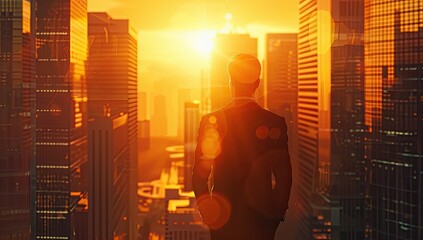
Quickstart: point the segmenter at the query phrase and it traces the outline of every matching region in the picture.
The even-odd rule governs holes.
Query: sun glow
[[[189,44],[195,52],[196,52],[200,55],[205,56],[209,56],[211,51],[213,47],[213,40],[212,40],[215,34],[213,31],[195,31],[189,34]]]

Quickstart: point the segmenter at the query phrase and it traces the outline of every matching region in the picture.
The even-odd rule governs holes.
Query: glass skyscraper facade
[[[280,33],[278,34],[266,34],[266,50],[265,73],[265,81],[261,84],[265,85],[265,106],[272,111],[286,117],[287,120],[292,120],[293,116],[288,117],[284,115],[289,111],[292,115],[296,115],[294,108],[296,108],[297,100],[297,80],[298,76],[297,69],[297,34]]]
[[[126,214],[129,224],[129,239],[133,239],[136,232],[135,219],[137,215],[137,181],[138,157],[137,134],[137,73],[138,69],[137,54],[138,49],[137,34],[129,24],[129,20],[121,19],[113,19],[106,12],[88,13],[88,38],[89,43],[87,69],[88,103],[88,114],[90,118],[101,116],[113,116],[127,114],[127,132],[126,139],[121,139],[121,141],[126,141],[128,148],[126,160],[124,164],[125,172],[126,181],[127,185],[123,187],[127,193],[128,198],[125,205],[121,205],[123,214]]]
[[[369,239],[423,239],[423,233],[423,122],[423,2],[418,0],[384,1],[365,0],[365,123],[368,128],[365,155],[367,161],[369,206],[370,210],[369,219]]]
[[[89,132],[88,136],[89,140],[89,206],[88,239],[102,239],[106,240],[121,239],[129,239],[128,208],[129,197],[128,184],[129,175],[127,170],[128,156],[128,144],[122,140],[128,137],[128,127],[127,122],[128,118],[127,114],[113,116],[100,116],[89,119]]]
[[[328,1],[320,0],[314,1],[304,0],[299,2],[300,26],[298,37],[298,122],[299,152],[299,171],[298,190],[300,219],[298,239],[364,239],[364,163],[363,159],[364,151],[364,133],[363,58],[363,25],[364,5],[362,0],[341,1],[337,0]]]
[[[31,194],[30,173],[33,173],[34,151],[35,117],[35,83],[34,79],[35,73],[34,48],[35,34],[33,26],[33,2],[28,0],[1,1],[0,8],[0,239],[30,239],[30,224],[33,198]]]
[[[195,158],[195,150],[197,143],[198,128],[200,121],[200,108],[199,103],[193,102],[185,102],[184,105],[184,191],[193,191],[192,180],[192,169],[194,164]]]
[[[80,199],[81,194],[87,191],[86,173],[87,151],[87,122],[86,107],[87,101],[86,90],[85,63],[87,56],[87,0],[52,0],[47,1],[37,0],[36,5],[36,109],[37,113],[36,124],[36,211],[34,239],[71,239],[74,234],[71,217]]]

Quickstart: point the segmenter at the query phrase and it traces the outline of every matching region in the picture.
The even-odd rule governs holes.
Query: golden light
[[[189,44],[195,52],[196,52],[201,55],[206,56],[210,55],[210,53],[213,47],[213,42],[212,40],[214,36],[214,32],[212,31],[194,31],[188,34]]]
[[[227,13],[225,16],[226,21],[231,21],[232,19],[232,14],[231,13]]]

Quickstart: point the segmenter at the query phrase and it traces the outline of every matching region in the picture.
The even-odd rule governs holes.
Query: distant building
[[[266,107],[270,110],[280,115],[284,115],[288,112],[296,113],[294,111],[297,104],[297,89],[298,74],[297,67],[298,63],[297,56],[297,34],[287,34],[282,33],[278,34],[267,34],[266,43],[266,57],[265,66],[266,72],[263,84],[265,87],[265,97]]]
[[[129,25],[129,20],[121,19],[113,19],[107,13],[101,12],[88,14],[88,40],[89,44],[87,68],[88,106],[88,113],[89,117],[104,116],[104,115],[113,116],[123,114],[127,114],[127,137],[119,139],[127,144],[129,151],[125,154],[129,154],[128,162],[123,165],[129,173],[127,181],[129,194],[129,202],[127,202],[129,209],[129,213],[128,217],[130,232],[129,239],[135,238],[136,230],[135,222],[136,216],[137,202],[136,192],[138,156],[137,133],[138,120],[137,75],[137,32]]]
[[[365,233],[365,199],[363,186],[365,173],[364,152],[364,77],[363,73],[364,61],[364,28],[363,24],[364,16],[364,0],[316,0],[307,0],[300,4],[299,13],[300,17],[298,39],[298,108],[299,168],[298,189],[300,218],[298,239],[365,239]]]
[[[165,240],[189,240],[193,239],[200,240],[209,240],[210,238],[209,230],[204,224],[196,206],[196,200],[193,192],[187,193],[181,193],[181,190],[177,187],[167,187],[165,190],[165,205],[166,209],[165,216]]]
[[[145,92],[138,92],[138,120],[146,120],[147,118],[147,93]]]
[[[365,3],[365,32],[366,36],[365,47],[365,120],[368,131],[365,154],[368,172],[367,176],[369,204],[369,239],[423,239],[423,83],[423,7],[423,1],[382,2],[370,0]]]
[[[163,95],[158,95],[154,97],[154,112],[152,116],[151,117],[151,135],[156,137],[158,136],[160,137],[167,136],[168,132],[168,125],[166,102],[166,97]]]
[[[177,133],[178,139],[183,140],[184,138],[184,127],[185,122],[184,118],[185,110],[185,103],[191,101],[191,89],[187,88],[181,88],[183,89],[178,89],[178,104],[177,108],[178,114],[178,120]]]
[[[184,109],[185,114],[184,121],[185,119],[184,126],[184,191],[193,191],[191,177],[192,179],[192,169],[195,159],[195,150],[197,142],[197,136],[200,118],[200,107],[198,103],[192,102],[186,102]]]
[[[75,229],[72,225],[71,217],[82,195],[72,195],[71,192],[79,192],[83,193],[87,191],[86,169],[87,159],[87,94],[85,69],[87,57],[87,0],[54,0],[46,1],[36,0],[36,106],[37,110],[36,125],[36,209],[35,229],[32,235],[32,239],[71,239],[75,234]]]
[[[257,56],[257,38],[252,38],[247,34],[218,34],[215,39],[211,55],[210,89],[211,107],[211,112],[225,106],[232,101],[229,85],[229,76],[227,70],[227,64],[229,60],[234,54],[245,53]]]
[[[141,150],[141,151],[150,149],[150,138],[151,140],[150,133],[150,121],[148,120],[143,120],[138,122],[138,130],[139,146],[140,146],[139,150]]]
[[[140,218],[143,223],[139,231],[141,239],[170,239],[174,240],[179,239],[202,239],[206,240],[210,239],[209,233],[207,228],[203,223],[195,203],[195,197],[193,191],[187,192],[183,191],[184,184],[181,180],[181,171],[184,172],[183,164],[184,146],[177,145],[167,147],[169,165],[161,170],[161,174],[159,179],[149,182],[142,182],[138,183],[138,191]]]
[[[128,136],[128,114],[111,117],[98,117],[89,120],[89,169],[89,196],[88,194],[89,206],[88,239],[97,239],[112,240],[116,238],[129,238],[129,225],[128,221],[130,212],[129,199],[129,186],[128,182],[129,176],[127,169],[129,146],[125,140]]]
[[[200,101],[201,102],[200,109],[200,114],[203,115],[204,115],[210,112],[211,111],[211,107],[210,86],[211,88],[210,79],[210,73],[204,70],[202,70],[201,73],[201,78]]]
[[[35,54],[34,1],[21,0],[19,1],[2,1],[0,5],[0,239],[30,239],[31,227],[31,216],[34,212],[35,161]]]
[[[298,225],[297,220],[298,192],[298,159],[298,120],[297,115],[298,103],[298,71],[297,40],[298,34],[288,33],[273,33],[266,35],[266,58],[264,62],[264,78],[261,85],[262,89],[265,89],[263,97],[259,99],[259,103],[263,103],[266,108],[284,117],[288,128],[288,143],[293,174],[293,186],[291,191],[290,208],[284,224],[280,227],[285,231],[289,230],[291,235],[295,235],[293,227]],[[285,238],[289,239],[286,233]]]

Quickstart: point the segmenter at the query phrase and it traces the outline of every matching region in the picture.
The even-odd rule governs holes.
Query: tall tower
[[[130,25],[128,20],[113,19],[106,13],[88,13],[88,25],[89,51],[87,69],[88,103],[88,113],[89,117],[104,116],[105,111],[111,116],[127,114],[127,135],[126,139],[120,139],[128,144],[128,157],[124,167],[128,172],[127,179],[129,199],[126,206],[128,215],[130,239],[135,238],[135,220],[137,211],[137,177],[136,173],[138,162],[137,129],[137,39],[137,35]]]
[[[245,53],[257,56],[257,38],[252,38],[247,34],[218,34],[215,39],[211,55],[211,73],[210,84],[211,110],[213,111],[225,106],[231,101],[231,96],[229,86],[229,78],[227,70],[227,64],[229,60],[234,54]]]
[[[162,95],[156,95],[154,98],[154,112],[151,117],[151,136],[161,136],[159,137],[167,136],[168,132],[168,122],[166,108],[166,96]]]
[[[364,101],[363,64],[363,33],[364,5],[363,0],[331,1],[322,0],[312,1],[306,0],[300,2],[300,30],[298,37],[298,123],[299,149],[299,208],[300,214],[299,239],[317,239],[321,238],[342,239],[364,239],[364,191],[363,187],[364,175],[364,146],[363,105]]]
[[[177,133],[178,139],[182,140],[184,139],[185,119],[184,121],[185,113],[185,103],[190,101],[192,97],[191,96],[191,91],[193,91],[189,88],[182,88],[178,89],[178,103],[177,107],[178,113],[178,120]]]
[[[35,120],[35,57],[34,51],[35,41],[33,10],[34,2],[27,0],[19,1],[2,1],[0,5],[0,197],[0,239],[30,239],[31,217],[34,199],[31,187],[34,182],[29,180],[34,175],[34,169],[32,164],[35,160],[34,150]]]
[[[297,197],[298,169],[298,131],[297,127],[298,123],[297,116],[298,79],[297,34],[293,33],[274,33],[266,35],[266,58],[264,62],[264,80],[262,83],[262,88],[264,91],[263,100],[261,100],[266,108],[284,117],[286,121],[288,128],[289,150],[291,159],[293,183],[294,185],[291,190],[290,207],[288,214],[284,223],[281,227],[281,231],[286,239],[294,238],[296,234],[294,230],[298,223],[297,201]]]
[[[268,109],[281,115],[285,115],[286,112],[293,112],[297,102],[297,96],[298,92],[297,85],[298,72],[297,69],[298,65],[297,54],[297,34],[288,34],[281,33],[277,34],[267,34],[266,39],[266,59],[265,63],[266,75],[264,80],[265,82],[265,100]]]
[[[184,159],[185,159],[184,164],[184,191],[193,191],[192,184],[192,169],[195,159],[195,150],[197,141],[198,129],[199,125],[200,109],[199,104],[194,102],[186,102],[184,105],[184,152],[185,150]]]
[[[368,137],[366,143],[366,156],[368,175],[368,188],[370,210],[369,219],[369,239],[423,239],[423,106],[423,2],[419,0],[384,2],[365,0],[365,32],[366,36],[365,49],[365,121],[368,128]]]
[[[89,140],[89,205],[88,239],[97,239],[112,240],[116,238],[120,238],[129,237],[129,227],[128,220],[129,209],[128,172],[126,167],[128,160],[128,144],[124,140],[128,135],[128,114],[113,116],[98,116],[89,120],[89,132],[88,136]]]
[[[36,157],[37,179],[36,233],[33,239],[70,239],[74,233],[71,224],[71,216],[79,200],[80,192],[87,192],[87,183],[84,177],[87,159],[87,130],[85,66],[87,46],[87,5],[86,0],[58,0],[44,1],[38,0],[36,4],[36,102],[37,109],[36,130]]]

